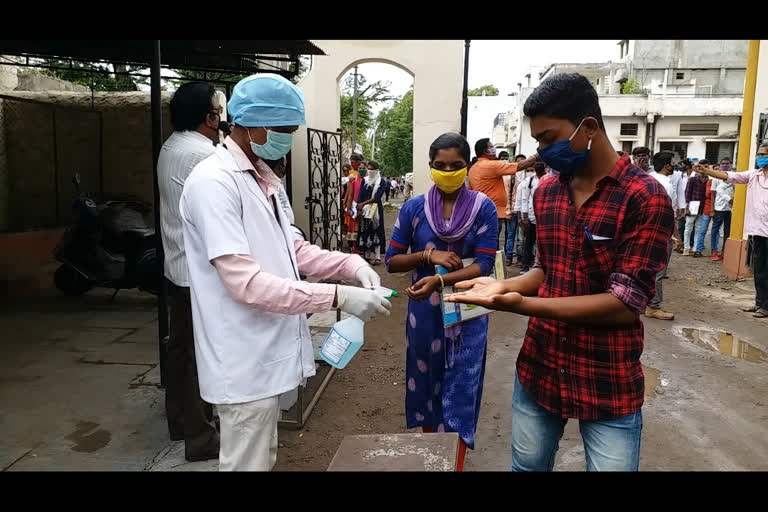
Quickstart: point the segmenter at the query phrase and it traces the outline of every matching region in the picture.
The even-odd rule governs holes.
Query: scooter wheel
[[[80,273],[69,265],[64,264],[60,266],[56,271],[54,275],[54,283],[57,289],[67,295],[75,296],[84,294],[94,286]]]

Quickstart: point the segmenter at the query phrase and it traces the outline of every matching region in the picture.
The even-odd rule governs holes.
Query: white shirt
[[[674,172],[668,177],[672,185],[675,189],[675,194],[674,199],[672,204],[675,209],[679,207],[678,204],[679,204],[678,193],[679,186],[681,179],[681,173],[677,172]]]
[[[533,196],[535,191],[538,186],[539,180],[538,176],[534,174],[528,177],[519,185],[518,190],[521,197],[520,203],[521,209],[519,211],[526,213],[529,220],[532,224],[536,223],[535,215],[533,205]]]
[[[648,173],[661,183],[670,198],[674,214],[674,209],[677,202],[677,188],[672,182],[671,176],[667,176],[654,171],[650,173]]]
[[[234,299],[225,286],[211,261],[225,255],[248,255],[259,263],[263,271],[278,278],[300,281],[292,229],[284,208],[275,209],[256,180],[245,169],[241,169],[229,151],[220,146],[213,154],[198,165],[186,181],[180,204],[190,278],[195,348],[201,398],[212,404],[236,404],[272,397],[296,388],[305,379],[315,374],[314,352],[307,321],[306,314],[281,314],[255,309]]]
[[[713,180],[711,187],[711,192],[716,193],[715,198],[714,211],[732,211],[732,206],[731,201],[734,195],[734,184],[725,182],[722,180],[715,178],[709,178]]]
[[[685,191],[689,178],[689,177],[683,170],[679,179],[677,186],[677,197],[678,201],[677,203],[679,209],[684,209],[688,206],[685,197]],[[691,177],[694,175],[691,173]]]
[[[515,177],[520,180],[515,195],[514,212],[527,213],[527,195],[525,198],[523,195],[523,183],[529,178],[536,174],[528,174],[528,172],[523,173],[516,173]]]
[[[212,140],[195,131],[175,131],[165,142],[160,152],[158,162],[158,182],[160,198],[160,216],[162,241],[165,255],[164,268],[164,275],[177,286],[189,287],[189,279],[183,237],[182,222],[179,210],[179,203],[187,177],[198,163],[213,153],[215,148]]]

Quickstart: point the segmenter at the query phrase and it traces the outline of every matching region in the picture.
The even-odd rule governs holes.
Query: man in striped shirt
[[[219,438],[213,418],[212,406],[201,399],[200,395],[195,355],[188,271],[179,205],[185,181],[195,166],[214,152],[215,145],[219,140],[219,127],[224,109],[212,84],[200,82],[190,82],[179,87],[170,103],[171,122],[175,130],[162,147],[158,162],[158,180],[160,196],[161,233],[165,256],[164,274],[168,281],[170,313],[169,337],[166,367],[166,413],[171,440],[185,440],[185,456],[190,462],[218,458]]]

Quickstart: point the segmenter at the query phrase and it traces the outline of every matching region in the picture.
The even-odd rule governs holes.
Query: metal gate
[[[307,128],[308,150],[309,195],[304,203],[309,210],[309,242],[328,250],[341,250],[341,222],[342,202],[341,191],[341,170],[342,136],[340,132],[331,132]]]
[[[330,132],[308,128],[308,154],[309,194],[305,201],[305,207],[309,209],[309,227],[308,242],[328,250],[341,250],[341,244],[341,174],[340,170],[342,146],[342,137],[340,132]],[[281,410],[279,425],[302,428],[334,374],[336,369],[322,360],[315,360],[318,367],[318,375],[310,380],[319,379],[324,367],[328,369],[306,406],[304,396],[307,392],[302,385],[298,387],[294,403],[289,410]],[[340,311],[336,310],[336,321],[341,320]],[[325,280],[321,282],[337,282]]]

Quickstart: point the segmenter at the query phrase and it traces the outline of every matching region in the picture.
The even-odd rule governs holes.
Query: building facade
[[[531,136],[528,120],[522,113],[522,105],[541,80],[558,73],[580,73],[587,77],[598,92],[607,134],[616,149],[627,152],[638,146],[647,146],[654,152],[665,150],[673,151],[678,158],[695,158],[716,161],[724,157],[734,158],[737,150],[739,125],[741,117],[748,42],[744,40],[626,40],[619,43],[618,62],[572,64],[553,64],[540,73],[537,82],[521,89],[516,116],[509,115],[510,135],[504,145],[516,145],[522,153],[529,154],[536,150],[537,144]]]

